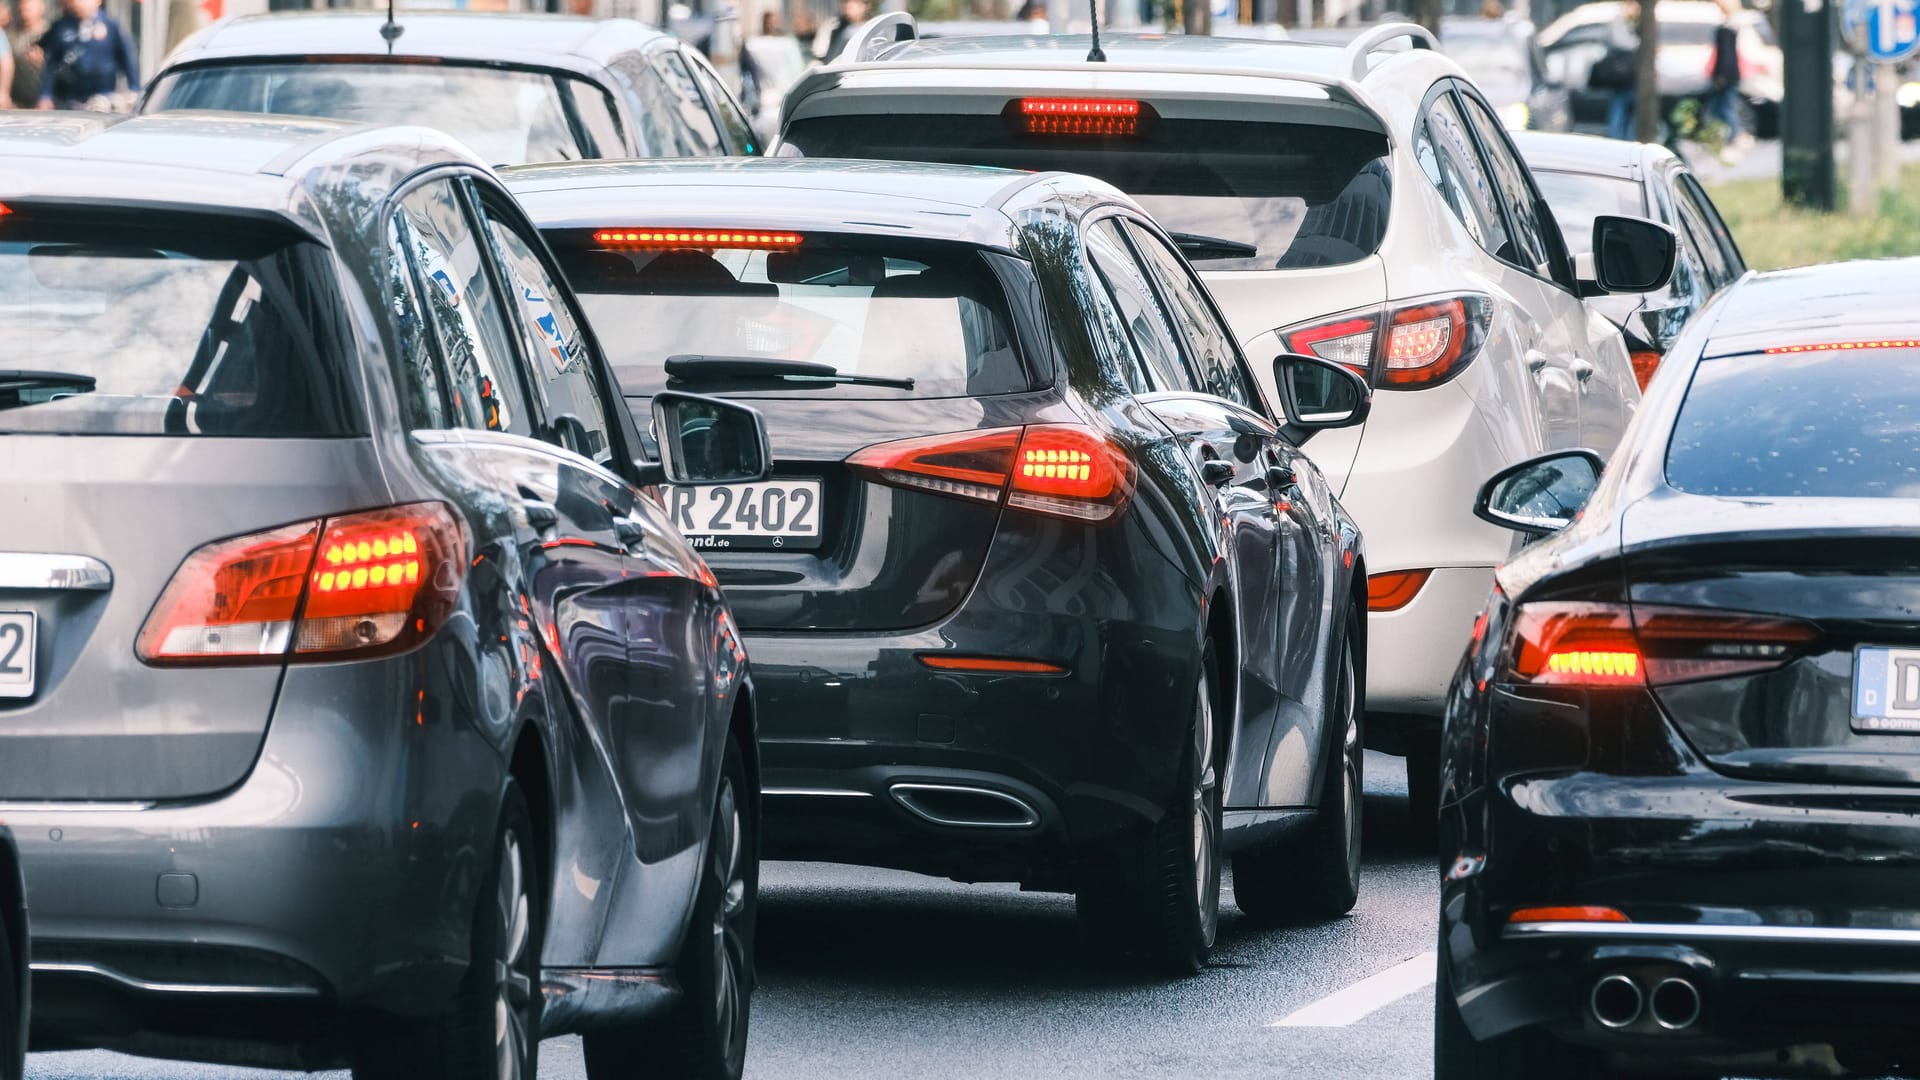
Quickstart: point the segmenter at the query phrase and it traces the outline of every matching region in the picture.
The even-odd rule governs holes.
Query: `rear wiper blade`
[[[9,408],[28,403],[23,400],[23,393],[32,390],[65,390],[78,393],[92,392],[98,383],[94,376],[78,373],[17,369],[0,369],[0,408]]]
[[[1258,255],[1258,248],[1254,245],[1222,238],[1192,233],[1170,232],[1169,235],[1184,254],[1191,258],[1250,258]]]
[[[751,357],[682,354],[667,357],[664,367],[668,376],[692,381],[722,379],[773,379],[801,383],[870,385],[910,390],[915,386],[912,378],[892,378],[840,372],[829,364],[769,357]]]

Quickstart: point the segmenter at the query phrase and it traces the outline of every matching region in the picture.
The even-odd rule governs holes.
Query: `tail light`
[[[1367,578],[1368,598],[1368,611],[1373,612],[1392,612],[1405,607],[1416,597],[1433,572],[1429,569],[1413,570],[1372,575]]]
[[[1484,345],[1491,320],[1491,303],[1486,297],[1472,294],[1434,299],[1321,321],[1285,330],[1281,335],[1288,349],[1340,363],[1366,375],[1378,389],[1417,389],[1444,383],[1463,371]]]
[[[1766,615],[1676,607],[1574,602],[1526,604],[1515,613],[1508,651],[1509,676],[1518,683],[1596,688],[1658,686],[1764,672],[1781,666],[1805,653],[1818,637],[1816,628],[1796,620]]]
[[[1140,133],[1143,114],[1142,104],[1134,99],[1037,98],[1028,97],[1009,104],[1008,116],[1018,116],[1018,130],[1027,134],[1050,135],[1109,135],[1132,136]]]
[[[1635,350],[1630,353],[1630,361],[1635,377],[1640,389],[1644,393],[1662,360],[1662,356],[1659,352],[1648,350]]]
[[[331,660],[401,651],[431,637],[452,610],[466,566],[464,531],[447,507],[438,503],[420,503],[311,521],[208,544],[192,553],[171,579],[138,636],[135,653],[155,665]]]
[[[1076,425],[1033,425],[1022,428],[1000,428],[877,444],[858,451],[847,459],[848,465],[883,483],[987,502],[1004,502],[1009,507],[1094,523],[1114,517],[1131,494],[1133,469],[1124,449],[1093,429]]]

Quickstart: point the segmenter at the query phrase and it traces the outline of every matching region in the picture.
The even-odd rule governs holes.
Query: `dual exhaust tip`
[[[1646,1015],[1662,1030],[1676,1032],[1690,1029],[1700,1019],[1703,1001],[1699,988],[1692,980],[1683,976],[1667,977],[1651,983],[1650,989],[1643,989],[1643,983],[1625,974],[1614,973],[1605,976],[1596,982],[1589,996],[1589,1012],[1601,1026],[1611,1030],[1621,1030],[1634,1026]]]

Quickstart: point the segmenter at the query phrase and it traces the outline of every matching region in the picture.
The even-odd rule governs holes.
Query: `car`
[[[1560,234],[1489,104],[1424,30],[1403,23],[1368,29],[1346,45],[1175,37],[1107,38],[1104,62],[1088,63],[1088,37],[980,40],[957,46],[912,40],[904,14],[875,20],[855,63],[813,72],[789,96],[776,155],[942,161],[1093,174],[1129,193],[1178,241],[1228,320],[1270,400],[1280,393],[1263,362],[1288,351],[1330,358],[1366,375],[1375,390],[1371,423],[1318,437],[1308,451],[1370,542],[1366,737],[1371,747],[1406,756],[1411,798],[1422,826],[1431,832],[1440,715],[1453,658],[1430,648],[1470,623],[1513,539],[1464,509],[1487,472],[1551,448],[1612,447],[1640,397],[1620,334],[1581,299],[1602,286],[1577,280]],[[1666,228],[1646,222],[1650,250],[1673,242]],[[1627,267],[1611,266],[1605,280],[1623,290]],[[1652,263],[1642,284],[1655,289],[1666,279]]]
[[[1192,974],[1216,938],[1222,858],[1235,856],[1234,892],[1241,910],[1266,920],[1335,916],[1354,905],[1359,871],[1365,548],[1323,476],[1296,448],[1310,433],[1363,420],[1368,394],[1358,377],[1317,357],[1267,358],[1294,398],[1268,399],[1191,269],[1138,205],[1104,183],[1072,176],[920,164],[765,159],[737,162],[586,163],[509,169],[508,182],[546,235],[612,355],[622,390],[637,411],[663,390],[710,392],[760,409],[778,446],[772,482],[666,492],[666,504],[727,591],[759,679],[767,857],[864,864],[1073,893],[1089,939],[1142,972]]]
[[[555,160],[755,154],[761,146],[742,110],[699,51],[634,20],[512,13],[404,12],[393,21],[369,11],[280,13],[225,19],[191,36],[171,54],[138,103],[139,114],[189,109],[313,116],[382,124],[420,123],[454,135],[492,165]]]
[[[355,1078],[533,1078],[541,1037],[584,1030],[587,1075],[619,1080],[643,1061],[677,1075],[739,1075],[751,998],[758,853],[756,702],[736,623],[712,575],[642,486],[760,478],[766,429],[748,408],[695,396],[654,400],[662,459],[652,460],[544,243],[481,160],[440,132],[282,117],[165,113],[129,119],[0,117],[0,325],[17,366],[0,385],[0,427],[16,469],[0,487],[13,511],[0,531],[0,784],[31,892],[36,1044],[305,1070],[351,1065]]]
[[[1606,118],[1612,91],[1590,88],[1591,67],[1606,53],[1611,24],[1626,17],[1626,5],[1618,0],[1599,0],[1578,5],[1538,33],[1536,44],[1543,54],[1548,78],[1571,90],[1575,121],[1602,124]],[[1715,31],[1727,18],[1713,0],[1659,0],[1658,87],[1668,109],[1680,99],[1707,94]],[[1735,14],[1736,44],[1741,66],[1742,131],[1769,139],[1779,132],[1781,105],[1785,97],[1783,55],[1764,12],[1747,10]]]
[[[1534,26],[1522,18],[1443,17],[1439,35],[1442,52],[1464,68],[1508,130],[1571,131],[1573,122],[1571,96],[1567,87],[1547,77],[1544,58],[1534,43]]]
[[[743,103],[761,145],[766,145],[777,132],[780,108],[786,94],[813,61],[799,40],[790,34],[764,34],[746,37],[742,42]]]
[[[1589,303],[1622,329],[1638,383],[1643,392],[1665,353],[1691,319],[1714,296],[1748,272],[1738,246],[1712,199],[1684,161],[1665,147],[1582,135],[1521,133],[1514,140],[1571,248],[1576,265],[1590,265],[1593,221],[1602,213],[1648,218],[1669,226],[1679,239],[1673,277],[1664,288],[1643,294],[1623,293],[1593,298]]]
[[[1913,547],[1920,328],[1906,302],[1920,259],[1812,267],[1744,277],[1702,311],[1668,356],[1626,442],[1605,469],[1586,451],[1561,452],[1496,473],[1478,497],[1479,512],[1524,534],[1551,534],[1502,568],[1451,686],[1446,723],[1435,1066],[1437,1079],[1605,1075],[1874,1076],[1905,1071],[1920,1052],[1912,1018],[1920,938],[1910,875],[1920,843],[1906,805],[1920,779],[1920,631]]]
[[[0,1080],[22,1080],[31,1008],[31,980],[28,967],[30,953],[25,884],[21,876],[18,850],[10,830],[0,824]]]

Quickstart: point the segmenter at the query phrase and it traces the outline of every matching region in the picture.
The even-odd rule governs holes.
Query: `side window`
[[[721,137],[705,105],[684,58],[674,49],[655,54],[654,60],[661,72],[679,114],[683,129],[689,137],[688,156],[713,156],[725,153]]]
[[[728,144],[728,152],[739,155],[752,155],[758,153],[757,140],[749,124],[715,74],[696,58],[691,63],[694,75],[713,113],[717,117]]]
[[[1181,257],[1160,238],[1138,224],[1129,222],[1127,229],[1148,268],[1158,282],[1189,345],[1189,353],[1204,391],[1241,405],[1257,413],[1263,412],[1261,401],[1242,368],[1231,336],[1220,324],[1207,299],[1204,287]]]
[[[1501,253],[1510,247],[1506,227],[1498,206],[1496,189],[1483,169],[1470,136],[1449,93],[1436,97],[1423,123],[1416,127],[1414,152],[1429,180],[1439,189],[1476,243],[1489,253],[1505,258]]]
[[[637,156],[654,157],[677,156],[683,154],[675,107],[660,72],[639,53],[630,53],[617,58],[610,66],[617,79],[625,84],[629,92],[629,104],[637,130]]]
[[[1119,231],[1116,218],[1104,219],[1085,230],[1085,246],[1099,275],[1111,293],[1132,343],[1145,361],[1154,390],[1193,390],[1197,387],[1183,369],[1179,349],[1170,321],[1140,270]]]
[[[612,101],[603,90],[581,80],[563,77],[559,80],[575,117],[590,143],[589,156],[602,159],[629,157],[618,116]]]
[[[384,289],[394,320],[398,349],[401,407],[408,430],[458,428],[447,396],[446,377],[434,347],[430,342],[428,320],[420,300],[412,269],[417,238],[407,216],[397,210],[388,221],[387,275]]]
[[[1745,272],[1746,268],[1730,233],[1710,199],[1691,175],[1681,175],[1678,181],[1678,200],[1690,224],[1697,224],[1701,231],[1698,239],[1703,249],[1711,248],[1706,255],[1716,277],[1716,287],[1728,284]]]
[[[603,392],[594,365],[590,363],[578,321],[537,252],[537,248],[516,225],[495,215],[483,202],[483,210],[513,298],[518,330],[522,336],[536,393],[543,398],[548,420],[547,440],[605,465],[610,459],[611,442]]]
[[[1462,94],[1460,98],[1470,121],[1474,126],[1500,200],[1504,203],[1512,226],[1512,249],[1507,251],[1495,250],[1496,256],[1534,274],[1549,278],[1553,276],[1545,230],[1539,216],[1539,205],[1525,170],[1511,150],[1500,125],[1479,99]]]
[[[505,312],[486,272],[484,250],[474,237],[452,181],[440,180],[423,185],[401,198],[399,211],[412,247],[408,254],[425,296],[424,308],[444,366],[451,421],[465,427],[530,435],[532,425],[513,366],[514,356]]]

